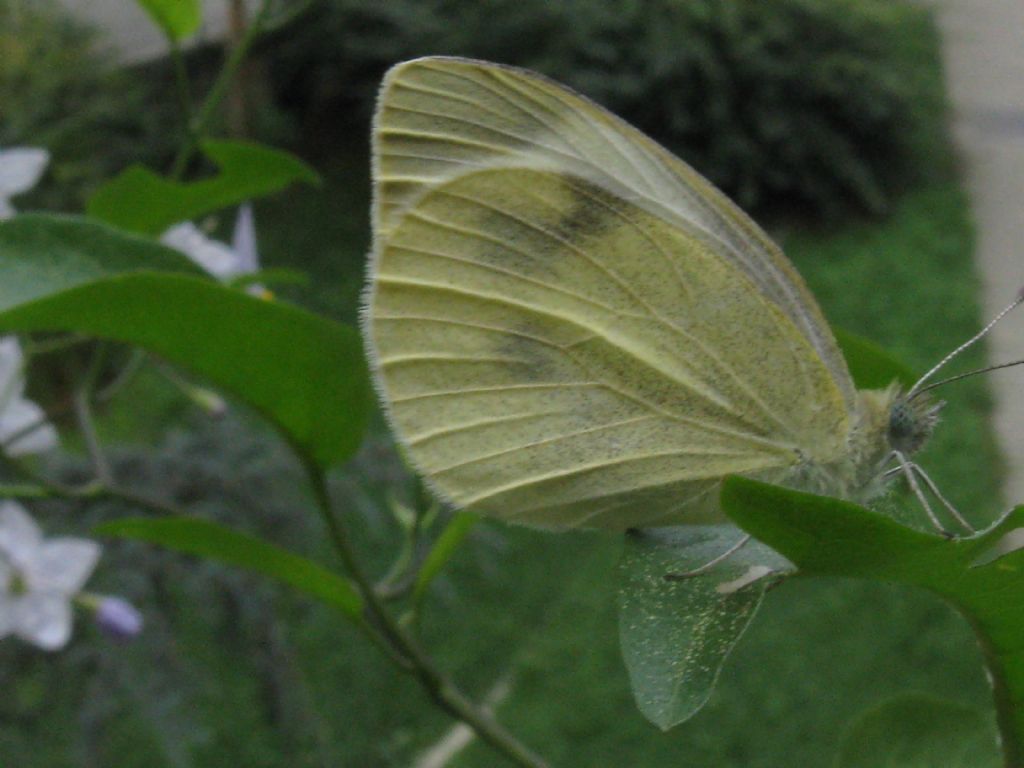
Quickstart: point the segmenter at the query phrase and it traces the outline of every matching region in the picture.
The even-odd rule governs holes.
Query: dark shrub
[[[897,0],[567,0],[553,4],[544,0],[330,0],[282,36],[271,54],[279,92],[293,106],[310,113],[350,114],[365,122],[382,72],[394,61],[426,54],[448,54],[478,57],[535,68],[586,93],[668,144],[746,207],[808,206],[822,214],[848,207],[880,212],[895,189],[915,174],[933,140],[921,134],[942,108],[942,84],[919,74],[917,63],[933,55],[936,37],[928,11]]]

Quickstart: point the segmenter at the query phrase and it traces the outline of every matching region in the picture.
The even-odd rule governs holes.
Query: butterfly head
[[[890,408],[886,433],[891,449],[907,455],[917,452],[931,435],[938,421],[938,415],[945,403],[941,401],[936,402],[925,396],[910,397],[902,394],[896,396]]]

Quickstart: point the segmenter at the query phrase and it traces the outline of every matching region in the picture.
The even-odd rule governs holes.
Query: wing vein
[[[391,248],[457,262],[477,267],[483,270],[500,274],[567,296],[613,314],[620,314],[619,310],[586,296],[556,285],[552,282],[546,282],[529,277],[513,270],[451,254],[423,249],[396,243]],[[502,246],[515,253],[528,257],[531,255],[527,252],[513,247],[508,243],[497,238],[492,238],[480,231],[459,227],[456,231]],[[418,212],[412,212],[413,216],[444,227],[447,223],[424,216]]]
[[[646,310],[650,316],[671,332],[691,342],[696,342],[710,358],[727,368],[725,364],[718,356],[711,353],[690,334],[664,316],[625,281],[606,265],[595,259],[583,249],[544,227],[492,204],[443,190],[441,194],[472,204],[480,206],[529,228],[578,255],[612,280]],[[678,383],[708,401],[743,420],[747,418],[717,391],[707,389],[694,380],[686,380],[673,376]],[[755,402],[770,419],[791,435],[795,434],[796,430],[769,410],[755,397]],[[549,201],[529,189],[523,189],[525,194],[553,210]],[[427,219],[435,224],[445,225],[437,219]],[[423,215],[414,211],[407,215]],[[486,237],[481,233],[475,233],[481,237]]]
[[[412,83],[408,81],[398,80],[393,85],[404,89],[433,96],[445,100],[458,102],[503,119],[507,119],[506,115],[485,105],[478,100],[450,91],[426,87],[420,83]]]
[[[420,363],[457,363],[462,362],[485,363],[508,363],[524,365],[531,365],[530,361],[523,359],[496,356],[492,357],[481,357],[466,355],[429,354],[412,354],[408,355],[397,355],[386,359],[382,358],[378,359],[378,364],[382,366],[390,366]]]
[[[707,346],[700,337],[691,333],[665,318],[659,317],[662,324],[696,345],[709,358],[717,363],[757,407],[763,415],[785,430],[793,431],[792,427],[776,415],[762,399],[734,369],[718,354]],[[629,225],[659,253],[669,265],[676,277],[681,291],[688,296],[692,295],[681,274],[677,263],[671,254],[635,220],[622,211],[590,193],[585,186],[573,185],[579,192]]]
[[[410,446],[415,446],[436,438],[467,432],[486,427],[502,424],[508,424],[523,421],[527,421],[561,414],[563,412],[556,410],[543,411],[503,416],[495,418],[487,418],[432,430],[415,436],[408,437],[405,442]]]
[[[514,150],[509,147],[478,140],[455,136],[447,133],[439,133],[422,130],[380,126],[377,130],[378,136],[386,135],[433,141],[440,143],[462,144],[467,146],[494,152],[496,154],[515,154]],[[389,150],[381,147],[381,155],[389,155]]]
[[[552,480],[561,480],[596,469],[602,469],[655,459],[684,455],[707,455],[707,452],[674,451],[662,451],[621,457],[613,461],[600,461],[530,476],[521,480],[492,488],[461,501],[465,506],[471,506],[491,498],[510,492],[518,491]],[[764,454],[751,454],[740,452],[724,452],[713,455],[759,458],[761,462],[754,462],[752,467],[745,469],[737,469],[733,471],[746,471],[764,465]],[[720,477],[720,473],[704,477],[699,475],[693,476],[682,476],[675,480],[663,480],[656,485],[667,485],[678,481],[707,479]]]
[[[682,500],[665,511],[659,512],[637,521],[635,527],[644,527],[652,522],[656,524],[659,520],[671,519],[687,506],[699,500],[715,490],[718,482],[708,479],[697,479],[689,482],[698,483],[708,486]],[[576,527],[588,525],[596,518],[607,514],[613,510],[628,507],[637,503],[632,499],[616,499],[594,510],[585,513],[571,522],[569,527]],[[515,520],[551,507],[549,503],[531,507],[519,508],[508,514],[508,519]],[[621,495],[623,491],[619,490],[579,498],[574,503],[599,500]],[[642,491],[662,487],[663,483],[637,486],[630,488],[630,492]]]
[[[392,150],[385,153],[388,158],[395,159],[426,160],[425,161],[446,163],[454,165],[462,165],[474,168],[484,168],[489,167],[487,164],[474,162],[463,159],[408,151],[396,151]]]
[[[523,311],[558,320],[580,328],[601,338],[616,348],[629,352],[614,340],[571,318],[555,312],[497,296],[471,291],[463,290],[457,287],[381,274],[377,277],[378,283],[413,286],[447,292],[497,304],[511,306]],[[771,440],[749,433],[739,433],[732,430],[708,424],[700,420],[690,419],[678,414],[663,409],[638,395],[629,394],[603,381],[592,383],[605,388],[681,423],[696,425],[707,430],[742,438],[754,443],[769,446],[775,449],[790,449],[791,441],[782,442]],[[685,381],[674,379],[681,387],[690,391],[699,397],[703,396],[702,392],[689,386]],[[635,359],[662,373],[647,360],[634,354]]]
[[[582,388],[598,388],[603,386],[597,382],[560,382],[556,383],[521,384],[496,386],[474,387],[452,390],[440,390],[420,393],[403,397],[392,397],[391,402],[394,406],[420,400],[441,397],[460,397],[470,394],[482,394],[506,391],[541,389],[554,389],[575,387]]]
[[[483,90],[500,99],[516,110],[524,115],[552,135],[561,139],[576,153],[576,159],[583,160],[577,148],[556,130],[544,121],[532,110],[526,108],[512,99],[509,95],[501,90],[493,88],[483,80],[461,72],[445,71],[444,74],[468,83],[475,87]],[[544,149],[554,149],[540,141],[528,140],[526,142]],[[475,99],[466,103],[480,104]],[[555,150],[562,154],[570,155],[562,150]],[[427,66],[427,70],[436,71],[434,68]],[[494,76],[493,71],[485,73]]]
[[[458,123],[480,129],[486,132],[498,135],[522,144],[532,145],[566,158],[578,161],[576,156],[554,147],[524,136],[451,114],[437,113],[426,110],[422,110],[390,104],[388,109],[429,117],[437,118]]]
[[[546,338],[515,330],[465,321],[421,315],[374,315],[374,321],[409,321],[418,323],[431,322],[454,325],[497,333],[510,335],[536,342],[560,351],[565,351],[566,347]],[[595,338],[591,336],[587,338]]]
[[[648,414],[608,423],[595,425],[573,432],[553,436],[525,444],[513,446],[487,454],[476,456],[470,459],[440,468],[431,470],[435,474],[442,474],[513,453],[540,446],[553,444],[585,435],[659,418],[652,414]],[[690,455],[697,453],[704,455],[711,453],[719,454],[715,452],[702,451],[698,452],[688,451],[680,451],[678,455]],[[732,455],[729,451],[721,455]]]
[[[495,79],[502,83],[509,89],[515,91],[538,107],[557,117],[559,116],[535,95],[529,92],[527,87],[534,88],[532,83],[528,85],[517,81],[505,72],[499,71],[491,73]],[[646,175],[636,164],[633,159],[626,154],[618,143],[611,140],[603,130],[597,130],[596,134],[601,141],[610,146],[646,185],[648,193],[653,193],[655,188]],[[596,166],[589,158],[591,152],[583,150],[574,144],[567,136],[563,138],[578,156],[579,161],[606,175],[606,171]],[[569,113],[578,117],[578,109],[573,105],[568,103],[557,93],[551,93],[554,99],[565,106]],[[522,106],[518,107],[534,116],[534,119],[550,132],[557,134],[562,133],[536,116],[534,112],[526,110]],[[601,123],[598,119],[595,123]]]

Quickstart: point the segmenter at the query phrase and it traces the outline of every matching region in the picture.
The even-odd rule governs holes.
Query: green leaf
[[[347,580],[318,564],[251,535],[235,531],[213,522],[197,518],[175,517],[161,519],[139,518],[124,518],[100,524],[94,531],[99,535],[146,542],[184,553],[214,560],[271,577],[340,610],[354,620],[361,620],[363,601],[356,588]]]
[[[857,387],[861,389],[883,389],[894,381],[909,389],[920,377],[876,343],[838,328],[833,328],[834,335],[845,358],[851,375]]]
[[[281,302],[260,300],[207,279],[180,274],[139,271],[165,267],[197,272],[187,260],[160,246],[89,221],[25,215],[0,226],[0,331],[71,331],[139,346],[203,377],[257,409],[278,426],[299,450],[323,468],[348,458],[359,445],[369,410],[369,385],[359,336],[353,329]]]
[[[1024,549],[1002,554],[1002,544],[1007,534],[1024,527],[1024,506],[1015,508],[989,528],[969,537],[952,539],[907,528],[893,520],[852,503],[785,489],[733,476],[725,481],[721,497],[723,509],[736,524],[792,561],[802,574],[857,577],[924,587],[946,599],[966,617],[978,635],[992,681],[1006,765],[1024,764],[1024,684]]]
[[[202,11],[200,0],[137,0],[138,3],[161,29],[168,38],[175,41],[179,41],[190,36],[196,32],[202,20]]]
[[[177,182],[161,176],[142,166],[132,166],[100,188],[89,201],[87,208],[89,215],[126,230],[143,234],[158,235],[176,223],[197,218],[224,208],[276,192],[295,182],[319,184],[319,176],[310,167],[290,153],[256,144],[237,141],[211,140],[201,143],[202,150],[220,169],[218,176],[189,183]]]
[[[904,768],[997,768],[1000,764],[995,730],[989,720],[975,708],[921,694],[903,694],[867,711],[857,718],[842,740],[834,768],[879,768],[885,766]]]
[[[196,275],[205,274],[195,263],[178,251],[158,244],[149,239],[130,235],[90,220],[78,217],[37,214],[23,214],[0,224],[0,310],[104,277],[136,271],[170,271]]]
[[[479,522],[479,518],[475,515],[465,512],[458,512],[447,525],[425,559],[417,575],[413,591],[413,597],[415,601],[421,600],[433,579],[439,574],[475,525]]]
[[[274,268],[238,275],[233,277],[225,282],[233,288],[240,289],[248,288],[253,285],[308,285],[310,281],[308,274],[302,271],[284,268]]]
[[[789,566],[778,555],[757,542],[752,542],[710,571],[682,580],[666,580],[666,575],[691,571],[726,551],[741,535],[733,526],[683,526],[630,533],[619,569],[620,585],[619,614],[620,640],[634,695],[642,714],[664,730],[691,718],[706,702],[727,656],[752,619],[771,579],[759,578],[741,587],[743,582],[758,575],[757,567],[774,573],[787,570]]]
[[[142,273],[115,277],[87,284],[0,312],[0,331],[70,331],[139,346],[208,379],[219,388],[242,399],[276,423],[297,446],[324,468],[349,457],[359,445],[366,420],[368,395],[367,379],[359,335],[352,329],[283,303],[261,300],[205,280],[180,276]]]

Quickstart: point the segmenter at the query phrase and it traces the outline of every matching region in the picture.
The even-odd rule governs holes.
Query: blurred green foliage
[[[180,136],[175,128],[181,124],[172,99],[162,98],[164,79],[146,69],[128,70],[116,67],[111,55],[103,50],[101,37],[91,28],[70,18],[54,0],[0,0],[0,146],[27,145],[49,148],[52,158],[45,182],[28,197],[26,207],[81,209],[92,190],[131,162],[163,163],[171,156]]]
[[[279,93],[294,108],[337,118],[348,111],[367,119],[383,71],[393,62],[426,54],[449,54],[483,58],[537,69],[582,91],[670,146],[748,209],[801,206],[819,214],[834,214],[850,207],[880,213],[905,182],[928,174],[943,139],[924,135],[944,103],[938,71],[927,63],[934,34],[930,12],[913,3],[884,0],[634,0],[612,3],[578,0],[550,3],[545,0],[392,0],[326,0],[268,51]]]

